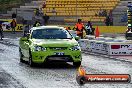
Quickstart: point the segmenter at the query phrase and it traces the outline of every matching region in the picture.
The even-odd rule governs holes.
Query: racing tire
[[[77,67],[79,67],[81,65],[81,61],[77,62],[73,62],[73,65]]]
[[[23,57],[24,55],[22,53],[20,48],[19,47],[19,51],[20,61],[22,63],[24,63]]]
[[[35,65],[36,64],[32,61],[32,57],[30,49],[29,51],[29,62],[28,63],[30,67],[34,67]]]

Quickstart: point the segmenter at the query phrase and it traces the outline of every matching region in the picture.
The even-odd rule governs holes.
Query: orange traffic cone
[[[97,25],[95,32],[95,38],[99,37],[100,34],[98,26]]]
[[[85,76],[86,75],[86,71],[85,70],[81,65],[78,70],[78,75],[81,76]]]

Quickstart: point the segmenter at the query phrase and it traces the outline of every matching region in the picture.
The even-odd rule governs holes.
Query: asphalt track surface
[[[20,63],[19,60],[19,55],[18,48],[19,46],[18,41],[20,37],[22,34],[21,33],[13,34],[9,33],[5,33],[5,37],[3,41],[0,41],[0,88],[132,88],[132,83],[122,84],[114,83],[116,84],[86,84],[83,86],[78,85],[76,81],[76,76],[77,68],[76,68],[71,64],[73,63],[52,63],[44,65],[39,65],[33,68],[32,68],[26,63]],[[82,53],[83,57],[82,65],[86,70],[88,74],[130,74],[132,77],[132,62],[120,60],[112,58],[103,57],[103,56],[86,53]]]

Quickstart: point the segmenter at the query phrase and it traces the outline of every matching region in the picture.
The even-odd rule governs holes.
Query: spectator
[[[100,9],[98,13],[99,16],[103,16],[103,11],[100,7]]]
[[[13,12],[12,17],[12,19],[16,19],[16,14],[17,13]]]
[[[4,36],[3,35],[3,31],[2,24],[0,24],[0,31],[1,39],[2,41]]]
[[[34,12],[35,14],[35,16],[39,16],[39,9],[37,7]]]
[[[99,11],[98,15],[99,13],[99,16],[102,16],[102,11]]]
[[[43,14],[43,9],[41,8],[39,8],[39,16],[41,16],[42,18]]]
[[[113,26],[113,17],[110,17],[110,26]]]
[[[106,16],[105,17],[107,16],[107,12],[108,11],[104,10],[103,9],[102,16]]]
[[[110,19],[108,15],[105,20],[105,22],[106,26],[110,26]]]
[[[41,25],[39,21],[38,21],[37,20],[33,26],[34,27],[42,26]]]
[[[46,1],[44,1],[42,5],[43,10],[45,7],[46,9]]]
[[[25,38],[26,36],[27,38],[27,33],[29,33],[30,27],[29,25],[25,25],[24,30],[24,34],[23,32]]]
[[[110,10],[109,14],[110,22],[110,26],[113,26],[113,19],[112,10]]]
[[[112,10],[110,10],[109,15],[109,17],[113,17],[112,12]]]
[[[83,37],[83,31],[85,28],[84,29],[84,25],[81,20],[82,19],[78,19],[78,21],[75,26],[77,32],[77,36],[81,37],[82,39]]]
[[[23,17],[22,20],[22,24],[25,25],[27,24],[27,19],[26,21]]]
[[[11,23],[12,33],[16,34],[15,33],[15,28],[17,25],[16,21],[15,20],[14,18]]]
[[[46,26],[48,23],[49,17],[46,13],[43,17],[44,23]]]
[[[92,34],[92,25],[90,21],[89,20],[85,27],[86,31],[87,36],[88,35]]]

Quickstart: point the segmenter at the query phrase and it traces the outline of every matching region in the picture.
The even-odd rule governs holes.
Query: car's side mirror
[[[80,38],[81,37],[77,36],[76,35],[75,40],[79,40]]]
[[[28,38],[26,37],[22,37],[21,40],[24,41],[28,41]]]

